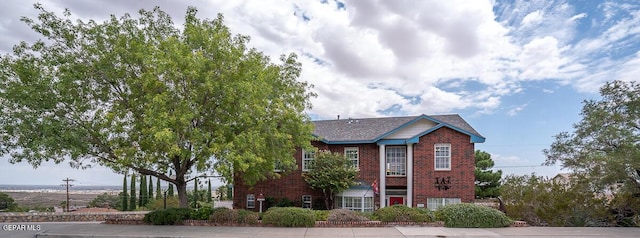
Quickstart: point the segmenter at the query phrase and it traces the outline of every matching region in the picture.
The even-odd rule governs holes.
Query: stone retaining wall
[[[138,212],[98,212],[86,213],[48,212],[26,213],[28,212],[14,213],[10,212],[6,213],[0,213],[0,223],[21,222],[67,222],[90,221],[120,220],[142,220],[144,216],[149,211],[142,211]]]

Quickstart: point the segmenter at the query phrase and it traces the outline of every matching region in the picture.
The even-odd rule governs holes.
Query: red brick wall
[[[414,145],[414,180],[413,207],[419,203],[426,204],[427,197],[438,198],[461,198],[462,202],[472,202],[474,198],[474,144],[470,142],[469,136],[448,128],[441,128],[433,132],[421,137],[419,143]],[[251,189],[244,185],[239,177],[235,177],[234,196],[234,208],[246,209],[246,195],[252,193],[256,195],[263,193],[266,197],[282,198],[286,197],[292,201],[296,202],[296,206],[301,206],[301,195],[312,195],[313,200],[324,197],[321,192],[311,189],[303,179],[301,170],[302,158],[301,150],[297,150],[295,156],[298,169],[278,179],[259,182]],[[329,145],[315,141],[311,143],[320,150],[329,150],[333,152],[344,153],[344,147],[359,147],[359,154],[360,172],[357,179],[370,183],[379,178],[379,156],[378,145],[374,144],[339,145]],[[434,171],[434,146],[438,143],[451,143],[451,171]],[[406,187],[407,177],[387,177],[386,186]],[[436,178],[449,178],[451,183],[449,190],[438,190],[435,185]],[[379,204],[379,196],[375,196],[375,203]],[[256,212],[259,204],[256,201]]]
[[[414,145],[414,183],[413,206],[419,203],[426,204],[428,197],[435,198],[461,198],[462,202],[473,202],[474,198],[474,184],[475,178],[474,171],[475,165],[474,148],[474,144],[470,142],[469,136],[448,128],[443,127],[435,131],[420,138],[420,142]],[[434,146],[438,143],[447,143],[451,144],[451,171],[434,171]],[[450,182],[448,191],[443,189],[439,190],[436,186],[436,178],[447,178]]]

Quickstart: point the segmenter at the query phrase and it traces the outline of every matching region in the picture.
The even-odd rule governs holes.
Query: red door
[[[402,197],[389,197],[389,204],[390,206],[397,205],[403,205],[404,203],[404,198]]]

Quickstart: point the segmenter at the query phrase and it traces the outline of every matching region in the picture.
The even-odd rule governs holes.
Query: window
[[[386,148],[386,156],[387,170],[386,174],[389,176],[406,176],[406,146],[391,146]]]
[[[279,160],[276,160],[274,163],[274,172],[280,172],[284,171],[284,167],[283,163]]]
[[[303,156],[302,161],[303,159],[302,170],[304,171],[308,171],[311,169],[313,161],[315,157],[315,151],[307,151],[303,150],[302,152]]]
[[[346,147],[344,151],[344,155],[351,163],[354,168],[359,169],[359,154],[358,147]]]
[[[450,151],[451,145],[449,144],[436,144],[435,147],[435,157],[434,162],[435,166],[435,170],[450,170],[451,168],[451,149]]]
[[[247,208],[255,208],[255,195],[253,194],[248,194],[247,197]]]
[[[302,198],[302,207],[305,208],[312,208],[312,199],[311,195],[303,195]]]
[[[346,209],[354,211],[369,212],[373,212],[373,197],[365,197],[357,196],[359,197],[347,196],[336,196],[335,201],[335,207],[341,209]]]
[[[460,198],[427,198],[427,208],[431,210],[437,210],[441,207],[445,206],[446,205],[462,203]]]

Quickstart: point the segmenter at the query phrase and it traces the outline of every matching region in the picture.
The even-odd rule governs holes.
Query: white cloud
[[[531,27],[534,25],[536,25],[542,21],[544,17],[542,12],[539,10],[537,10],[528,14],[522,19],[521,24],[524,27]]]
[[[524,105],[519,105],[511,108],[511,109],[507,111],[507,115],[511,116],[512,117],[518,115],[519,112],[523,110],[527,107],[527,104],[522,104]]]

